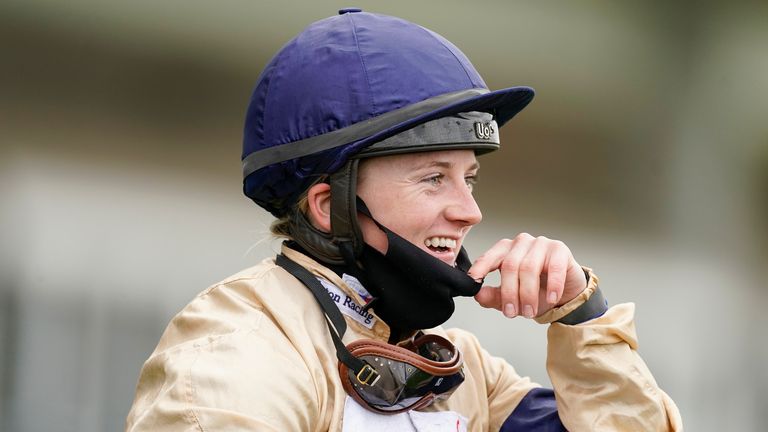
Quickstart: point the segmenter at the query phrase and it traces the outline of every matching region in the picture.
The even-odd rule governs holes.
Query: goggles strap
[[[346,331],[347,326],[342,314],[330,298],[326,290],[315,276],[305,268],[280,253],[276,258],[276,263],[302,282],[312,293],[323,310],[328,328],[335,347],[338,360],[345,364],[349,369],[353,371],[362,384],[373,384],[378,378],[378,373],[365,362],[352,355],[343,343],[341,339]]]

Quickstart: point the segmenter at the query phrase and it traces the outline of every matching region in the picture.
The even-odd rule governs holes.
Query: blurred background
[[[121,431],[142,363],[152,351],[168,321],[198,292],[232,273],[273,255],[280,245],[268,236],[270,217],[241,194],[240,149],[243,115],[255,80],[270,57],[306,25],[351,4],[332,1],[185,1],[7,0],[0,4],[0,255],[0,431]],[[478,255],[498,239],[524,232],[565,240],[581,264],[595,267],[610,303],[636,302],[640,352],[661,386],[679,404],[688,431],[768,430],[768,364],[765,272],[768,258],[768,3],[735,1],[553,2],[357,1],[356,6],[414,21],[444,35],[467,54],[492,89],[525,84],[537,89],[535,102],[502,130],[502,150],[483,158],[477,197],[485,217],[467,243],[471,255]],[[545,367],[546,328],[521,319],[510,320],[463,299],[449,324],[472,329],[489,350],[508,359],[520,372],[548,385]]]

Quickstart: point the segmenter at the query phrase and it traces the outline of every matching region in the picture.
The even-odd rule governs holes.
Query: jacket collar
[[[343,314],[348,326],[348,330],[344,337],[345,343],[349,337],[352,340],[363,337],[388,341],[391,331],[390,327],[371,310],[363,312],[359,309],[368,302],[359,291],[353,288],[350,284],[355,284],[356,279],[352,280],[344,280],[332,270],[324,266],[313,259],[283,244],[281,248],[282,254],[308,270],[319,278],[331,295],[332,290],[341,295],[335,302]],[[366,325],[364,317],[371,315],[371,324]]]

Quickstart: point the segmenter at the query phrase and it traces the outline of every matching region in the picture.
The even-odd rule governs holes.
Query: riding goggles
[[[366,363],[358,373],[351,369],[343,362],[339,362],[339,371],[344,389],[362,406],[374,412],[390,414],[426,407],[436,400],[446,398],[464,381],[463,362],[460,352],[447,340],[439,336],[420,333],[399,346],[388,344],[374,340],[358,340],[345,346],[353,356]]]
[[[397,345],[366,339],[355,341],[345,346],[341,340],[346,330],[346,322],[340,312],[316,277],[306,269],[283,255],[277,255],[276,263],[304,283],[311,291],[325,313],[326,320],[339,362],[339,372],[343,387],[361,406],[371,411],[383,414],[394,414],[414,409],[424,408],[439,399],[446,398],[464,381],[463,360],[460,352],[451,342],[440,336],[418,332],[411,338]]]

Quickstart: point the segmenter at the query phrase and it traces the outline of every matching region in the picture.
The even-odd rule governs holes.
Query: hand
[[[586,288],[587,282],[584,272],[574,258],[570,250],[563,242],[540,236],[535,238],[527,233],[520,233],[513,239],[502,239],[477,259],[468,271],[469,275],[478,281],[492,271],[499,270],[501,277],[501,287],[483,286],[475,296],[476,301],[484,307],[500,310],[509,318],[521,315],[531,319],[555,307],[562,305],[573,299]]]

